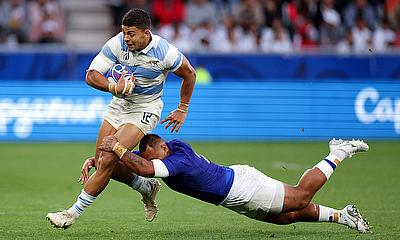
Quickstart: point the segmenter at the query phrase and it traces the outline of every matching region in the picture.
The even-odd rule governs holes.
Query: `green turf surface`
[[[69,230],[53,229],[45,219],[47,212],[69,207],[74,201],[81,188],[76,182],[83,160],[93,152],[93,144],[0,144],[0,239],[400,239],[399,214],[400,192],[397,186],[399,178],[400,142],[370,142],[370,152],[359,154],[347,160],[338,168],[324,188],[316,195],[314,202],[337,208],[341,208],[349,203],[354,203],[358,206],[374,227],[372,234],[359,234],[340,225],[325,223],[300,223],[284,226],[279,226],[255,221],[223,208],[210,205],[172,191],[164,184],[158,198],[160,211],[156,220],[151,223],[145,221],[139,195],[125,186],[112,181],[96,201]],[[194,148],[214,162],[227,165],[240,163],[254,166],[271,176],[289,183],[295,184],[303,171],[318,162],[327,152],[327,144],[319,142],[293,143],[193,143]]]

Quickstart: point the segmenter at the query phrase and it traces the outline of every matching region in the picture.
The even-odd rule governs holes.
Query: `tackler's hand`
[[[92,168],[95,167],[95,157],[89,157],[91,158],[87,158],[83,164],[83,165],[81,169],[81,174],[78,180],[82,185],[86,183],[89,178],[89,173]]]
[[[103,151],[109,152],[113,152],[113,149],[115,145],[116,145],[118,141],[116,137],[114,135],[110,135],[103,138],[102,142],[99,146],[99,149]]]

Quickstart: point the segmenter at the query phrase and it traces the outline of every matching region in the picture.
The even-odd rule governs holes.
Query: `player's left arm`
[[[171,126],[171,132],[175,131],[178,132],[184,122],[187,115],[192,94],[194,89],[196,78],[196,74],[195,70],[191,65],[185,56],[182,53],[182,57],[183,57],[181,66],[176,70],[175,69],[174,74],[182,78],[182,83],[180,93],[180,102],[177,109],[173,110],[168,117],[162,120],[160,124],[167,122],[165,129]]]

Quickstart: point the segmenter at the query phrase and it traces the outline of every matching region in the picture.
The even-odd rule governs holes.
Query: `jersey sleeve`
[[[172,72],[176,71],[182,64],[184,55],[174,46],[170,44],[169,45],[168,51],[165,58],[166,69]]]
[[[96,56],[91,63],[88,69],[89,70],[95,70],[103,74],[107,72],[114,64],[118,62],[118,60],[117,55],[118,57],[119,41],[116,35],[115,37],[111,38],[103,47],[102,49]]]
[[[153,163],[154,171],[154,177],[157,177],[164,178],[169,176],[169,172],[166,166],[162,161],[163,160],[158,159],[154,159],[150,161],[154,162]]]
[[[186,165],[184,161],[185,161],[186,156],[185,156],[181,154],[173,154],[162,160],[162,161],[166,167],[169,173],[169,176],[172,176],[177,175],[185,171]]]

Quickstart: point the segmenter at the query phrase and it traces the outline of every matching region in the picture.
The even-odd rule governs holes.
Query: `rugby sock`
[[[318,164],[314,166],[319,169],[323,172],[327,179],[329,179],[331,175],[336,168],[346,156],[344,151],[340,150],[336,150],[334,151],[329,153],[329,155],[323,160],[318,163]]]
[[[333,222],[337,223],[344,224],[345,221],[343,216],[341,212],[338,210],[320,205],[319,206],[319,215],[318,222]]]
[[[151,191],[151,186],[149,181],[145,178],[138,175],[134,174],[134,177],[131,183],[129,184],[128,185],[133,188],[133,189],[138,191],[140,193],[145,194]]]
[[[77,198],[76,204],[75,202],[72,207],[67,210],[68,213],[77,218],[78,216],[79,218],[80,214],[96,200],[96,197],[92,196],[88,194],[82,189],[81,193]]]

